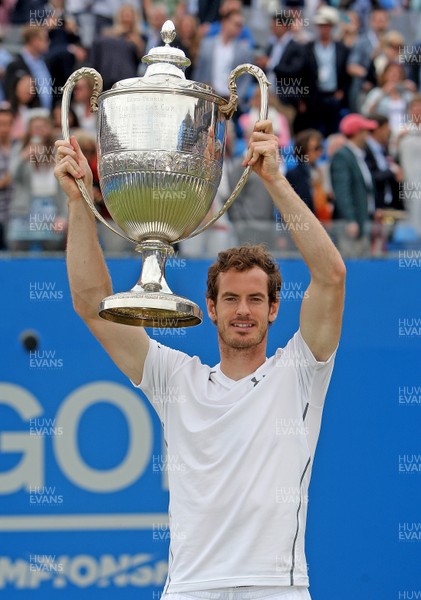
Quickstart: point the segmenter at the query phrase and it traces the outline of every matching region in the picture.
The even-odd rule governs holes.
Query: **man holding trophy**
[[[269,120],[257,121],[243,165],[258,174],[286,223],[290,223],[290,232],[312,276],[302,304],[299,329],[285,347],[266,359],[268,328],[278,315],[281,278],[277,265],[261,246],[233,248],[221,253],[208,272],[207,314],[217,328],[220,363],[211,369],[197,358],[171,349],[149,338],[143,326],[178,318],[175,327],[200,323],[199,311],[189,300],[173,295],[163,278],[162,258],[168,244],[191,231],[166,232],[175,229],[177,215],[151,221],[149,234],[144,233],[144,220],[121,216],[120,204],[113,210],[119,225],[141,248],[144,264],[141,278],[131,293],[112,295],[112,285],[97,237],[95,219],[88,205],[92,197],[92,174],[75,138],[57,142],[57,164],[55,173],[68,199],[69,216],[67,252],[68,273],[74,308],[123,373],[147,396],[162,421],[169,456],[185,465],[185,469],[168,472],[170,493],[170,531],[179,534],[171,536],[168,575],[162,598],[168,600],[212,599],[217,600],[309,600],[307,567],[304,548],[308,488],[324,402],[340,336],[344,296],[345,268],[340,256],[322,226],[280,173],[278,143]],[[189,198],[190,191],[180,195],[180,176],[175,183],[157,153],[152,167],[145,167],[146,151],[133,157],[133,139],[120,138],[119,154],[123,155],[131,143],[131,157],[105,162],[108,139],[117,140],[109,134],[100,138],[104,196],[114,193],[120,173],[131,174],[121,205],[131,203],[130,214],[135,214],[139,204],[159,203],[162,216],[170,203]],[[207,183],[215,167],[208,161],[220,160],[221,148],[213,148],[222,131],[212,129],[217,119],[201,111],[200,122],[206,134],[206,145],[199,141],[193,152],[208,152],[206,172],[196,176]],[[152,84],[125,83],[124,93],[131,98],[150,92],[157,99],[160,81],[169,81],[157,70]],[[197,97],[208,99],[210,93],[189,84],[189,92],[183,91],[183,106],[191,89],[196,96],[195,111],[190,112],[189,123],[197,123]],[[159,183],[171,190],[171,199],[166,198],[163,209],[160,195],[145,196],[148,184],[156,190]],[[175,148],[187,148],[185,113]],[[106,106],[99,122],[109,125],[111,118]],[[167,55],[159,61],[174,64],[174,55],[167,47]],[[187,177],[178,162],[170,160],[185,182]],[[188,139],[190,149],[200,137],[196,130]],[[103,105],[111,98],[105,92]]]

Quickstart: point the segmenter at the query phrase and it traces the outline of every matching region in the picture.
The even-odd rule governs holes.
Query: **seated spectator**
[[[202,28],[202,34],[209,36],[215,36],[220,34],[221,30],[221,19],[227,14],[234,11],[243,12],[243,3],[239,0],[222,0],[219,10],[219,19],[211,22],[205,33]],[[238,38],[245,41],[249,44],[250,48],[254,48],[255,44],[252,34],[247,24],[244,24],[242,29],[239,33]]]
[[[417,94],[413,98],[409,104],[407,113],[405,116],[405,127],[402,128],[401,134],[398,140],[398,154],[404,177],[404,182],[402,186],[405,206],[409,213],[410,223],[421,238],[421,171],[420,166],[421,144],[421,95]]]
[[[374,57],[373,62],[375,77],[379,82],[387,66],[392,63],[400,63],[400,52],[405,43],[405,39],[399,31],[392,30],[385,33],[382,38],[380,45],[380,52]]]
[[[119,6],[120,5],[119,0],[91,0],[89,10],[95,17],[95,35],[98,37],[104,34],[104,30],[113,26],[114,19]],[[144,0],[144,6],[149,5],[149,1],[148,3]]]
[[[268,101],[268,118],[273,124],[274,133],[278,138],[280,148],[289,146],[291,139],[288,120],[282,112],[282,107],[274,94],[269,92]],[[260,119],[260,110],[261,96],[260,87],[256,86],[250,102],[250,110],[240,116],[239,121],[240,127],[244,134],[244,138],[248,140],[254,128],[255,123]]]
[[[374,189],[372,177],[365,161],[365,148],[368,132],[376,128],[377,122],[369,120],[358,114],[352,113],[343,118],[340,124],[340,131],[347,139],[346,143],[333,155],[330,168],[332,185],[338,217],[345,221],[343,231],[338,240],[339,249],[343,255],[360,256],[368,254],[370,249],[369,237],[370,233],[369,221],[375,212]]]
[[[232,222],[233,232],[231,236],[233,244],[254,243],[265,243],[271,248],[276,249],[277,235],[274,207],[270,197],[259,177],[252,170],[240,194],[228,210],[229,221]],[[244,172],[243,160],[246,149],[244,149],[244,154],[224,162],[223,183],[220,188],[221,194],[221,202],[225,202]]]
[[[311,99],[308,92],[314,89],[314,84],[310,86],[307,56],[305,45],[296,40],[295,19],[291,16],[280,16],[276,13],[272,15],[271,26],[272,33],[267,47],[263,56],[258,57],[257,64],[265,70],[273,90],[277,95],[279,102],[288,109],[293,130],[297,131],[307,126],[307,116]]]
[[[330,174],[330,166],[333,155],[346,143],[346,137],[341,133],[337,133],[335,134],[331,134],[325,141],[325,161],[321,163],[320,167],[323,173],[323,180],[324,190],[330,204],[332,204],[334,210],[334,197]],[[334,218],[334,211],[332,217]]]
[[[12,152],[13,142],[11,136],[11,132],[13,120],[13,114],[10,108],[5,106],[0,106],[0,250],[6,249],[6,234],[9,217],[9,211],[12,195],[12,178],[10,168],[10,160]]]
[[[74,18],[69,15],[63,8],[63,0],[55,0],[48,9],[47,25],[50,43],[48,52],[45,58],[46,63],[51,75],[53,99],[53,105],[59,99],[61,99],[61,89],[65,84],[72,73],[78,68],[86,63],[88,54],[84,47],[82,46],[78,31],[78,27]]]
[[[15,60],[12,61],[7,67],[4,82],[5,92],[7,100],[12,103],[16,80],[21,78],[23,74],[31,75],[35,83],[34,87],[36,100],[41,107],[51,110],[53,97],[52,88],[51,75],[44,60],[44,56],[48,50],[49,44],[48,32],[45,27],[37,25],[30,24],[23,27],[22,36],[24,44],[22,49]]]
[[[402,53],[400,59],[402,61],[405,63],[407,70],[408,78],[414,81],[417,91],[420,92],[421,90],[421,70],[420,66],[421,62],[421,44],[420,40],[416,40],[415,43],[410,46],[407,46],[402,49]]]
[[[353,112],[359,112],[361,108],[360,96],[362,92],[366,93],[375,85],[367,79],[372,61],[381,52],[381,40],[383,36],[389,28],[389,16],[387,11],[380,8],[374,8],[370,14],[369,29],[360,35],[357,41],[352,48],[347,61],[347,71],[351,78],[349,97],[350,109]]]
[[[298,164],[286,173],[286,177],[297,193],[317,217],[321,222],[327,222],[331,220],[333,210],[333,206],[329,203],[324,189],[323,178],[323,172],[318,163],[322,155],[323,149],[323,138],[320,132],[312,129],[300,131],[295,137],[294,144],[294,153]]]
[[[64,4],[65,4],[64,0],[50,0],[46,7],[44,12],[45,26],[47,27],[50,41],[50,50],[60,47],[65,47],[69,44],[79,44],[80,40],[78,32],[78,26],[76,21],[65,9]]]
[[[141,17],[132,4],[122,4],[119,8],[114,19],[114,27],[104,31],[104,35],[115,37],[122,37],[127,41],[133,44],[136,48],[139,59],[142,58],[145,48],[145,42],[141,35],[140,21]]]
[[[13,59],[12,55],[6,48],[2,47],[3,37],[3,30],[0,24],[0,102],[5,101],[5,94],[3,82],[4,76],[8,65]]]
[[[197,81],[209,84],[220,96],[229,98],[228,81],[232,69],[240,64],[253,62],[253,53],[248,43],[238,38],[245,19],[239,11],[233,11],[223,16],[221,23],[221,31],[219,36],[207,37],[202,39],[193,79]],[[249,94],[249,89],[252,77],[248,75],[242,75],[237,82],[237,86],[240,110],[244,110]]]
[[[365,115],[376,113],[384,115],[389,119],[389,123],[392,133],[396,135],[399,131],[403,122],[409,102],[413,96],[415,91],[415,85],[413,81],[405,80],[405,72],[403,66],[397,63],[389,63],[385,69],[380,79],[380,85],[369,92],[363,103],[362,112]]]
[[[14,86],[11,91],[12,94],[10,104],[14,117],[11,135],[13,140],[21,140],[24,136],[27,130],[28,120],[31,110],[39,106],[39,102],[35,92],[35,82],[29,74],[23,74],[19,79],[15,79]]]
[[[345,46],[351,50],[354,46],[359,38],[360,22],[359,18],[358,13],[352,10],[349,10],[341,14],[339,24],[339,32],[336,38],[337,41],[341,41]]]
[[[165,4],[152,4],[146,13],[147,21],[147,28],[145,34],[145,55],[153,48],[162,45],[161,30],[163,25],[168,18],[169,20],[169,14]]]
[[[77,81],[74,88],[71,104],[71,106],[77,118],[80,128],[96,136],[97,113],[91,112],[90,105],[90,101],[94,85],[94,81],[90,78],[82,78]]]
[[[207,34],[212,23],[219,22],[221,18],[220,10],[224,0],[200,0],[197,2],[191,2],[187,3],[187,7],[188,11],[193,13],[197,17],[200,24],[200,32],[203,36]],[[230,6],[229,1],[227,6]]]
[[[51,115],[53,127],[53,136],[57,139],[63,139],[62,126],[62,109],[61,102],[58,102],[54,107]],[[70,105],[68,115],[70,135],[74,135],[74,131],[80,128],[79,122],[75,112]]]
[[[391,131],[387,117],[380,115],[370,115],[370,120],[374,120],[377,125],[370,133],[367,137],[366,146],[366,155],[365,159],[373,178],[376,210],[389,209],[404,210],[402,199],[400,197],[400,184],[403,180],[403,173],[401,168],[393,159],[389,152],[389,143]]]
[[[129,6],[123,5],[117,14],[115,26],[111,29],[106,30],[103,35],[96,39],[92,45],[90,61],[92,65],[101,75],[103,79],[104,90],[108,90],[118,81],[129,78],[136,77],[144,45],[143,40],[140,36],[137,27],[136,14]]]
[[[24,138],[19,156],[12,168],[14,186],[10,208],[10,217],[7,235],[7,244],[10,251],[27,250],[40,247],[45,250],[64,250],[66,222],[65,218],[66,210],[65,195],[61,192],[57,181],[54,176],[54,140],[51,120],[47,117],[35,116],[29,121],[27,134]]]
[[[194,70],[200,45],[201,37],[199,31],[197,18],[190,14],[184,14],[176,24],[177,37],[174,41],[172,45],[181,49],[191,61],[191,65],[185,69],[185,75],[187,79],[192,79],[192,77]]]
[[[92,14],[92,0],[66,0],[66,12],[77,24],[79,34],[82,46],[89,50],[91,48],[95,34],[95,15]]]
[[[10,22],[16,25],[25,25],[29,23],[30,17],[30,10],[35,11],[39,14],[42,14],[45,8],[46,2],[45,0],[15,0],[15,5],[12,12],[10,16]],[[5,1],[9,3],[8,0]]]
[[[7,26],[10,24],[10,20],[12,11],[13,10],[16,3],[16,0],[2,0],[1,4],[0,5],[0,26]]]

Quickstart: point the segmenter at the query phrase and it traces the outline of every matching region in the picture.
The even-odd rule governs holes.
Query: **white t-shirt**
[[[334,354],[325,362],[317,362],[298,331],[284,349],[280,349],[252,374],[238,381],[231,380],[221,372],[219,365],[212,368],[201,363],[199,359],[171,349],[151,340],[140,386],[157,412],[163,425],[168,456],[167,460],[170,495],[169,515],[171,536],[168,577],[164,591],[169,593],[243,586],[308,586],[308,578],[304,547],[308,489],[314,453],[319,433],[323,404],[333,368]]]
[[[212,86],[218,95],[229,96],[228,82],[230,73],[233,67],[234,55],[234,44],[232,41],[225,44],[223,43],[221,38],[219,37],[215,45],[212,73]]]

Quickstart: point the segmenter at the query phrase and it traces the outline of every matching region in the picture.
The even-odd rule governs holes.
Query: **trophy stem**
[[[142,255],[142,271],[138,282],[131,290],[135,292],[159,292],[173,294],[165,279],[165,264],[168,256],[174,256],[174,251],[172,246],[161,241],[149,240],[139,244],[134,248]]]
[[[124,324],[156,328],[159,333],[164,333],[164,329],[187,327],[197,325],[202,322],[202,313],[198,305],[186,298],[173,294],[165,279],[165,265],[167,257],[174,254],[173,248],[168,244],[159,240],[147,240],[138,244],[135,249],[142,255],[142,272],[136,285],[128,292],[118,293],[104,299],[101,303],[99,309],[99,315],[104,319]]]

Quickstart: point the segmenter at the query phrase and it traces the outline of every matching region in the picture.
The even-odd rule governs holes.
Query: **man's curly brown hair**
[[[240,272],[249,270],[256,266],[262,269],[268,276],[268,291],[269,305],[279,300],[279,296],[282,284],[282,280],[278,265],[274,259],[267,251],[263,244],[230,248],[219,253],[216,262],[209,268],[207,282],[207,290],[206,297],[216,303],[218,291],[218,274],[233,269]]]

